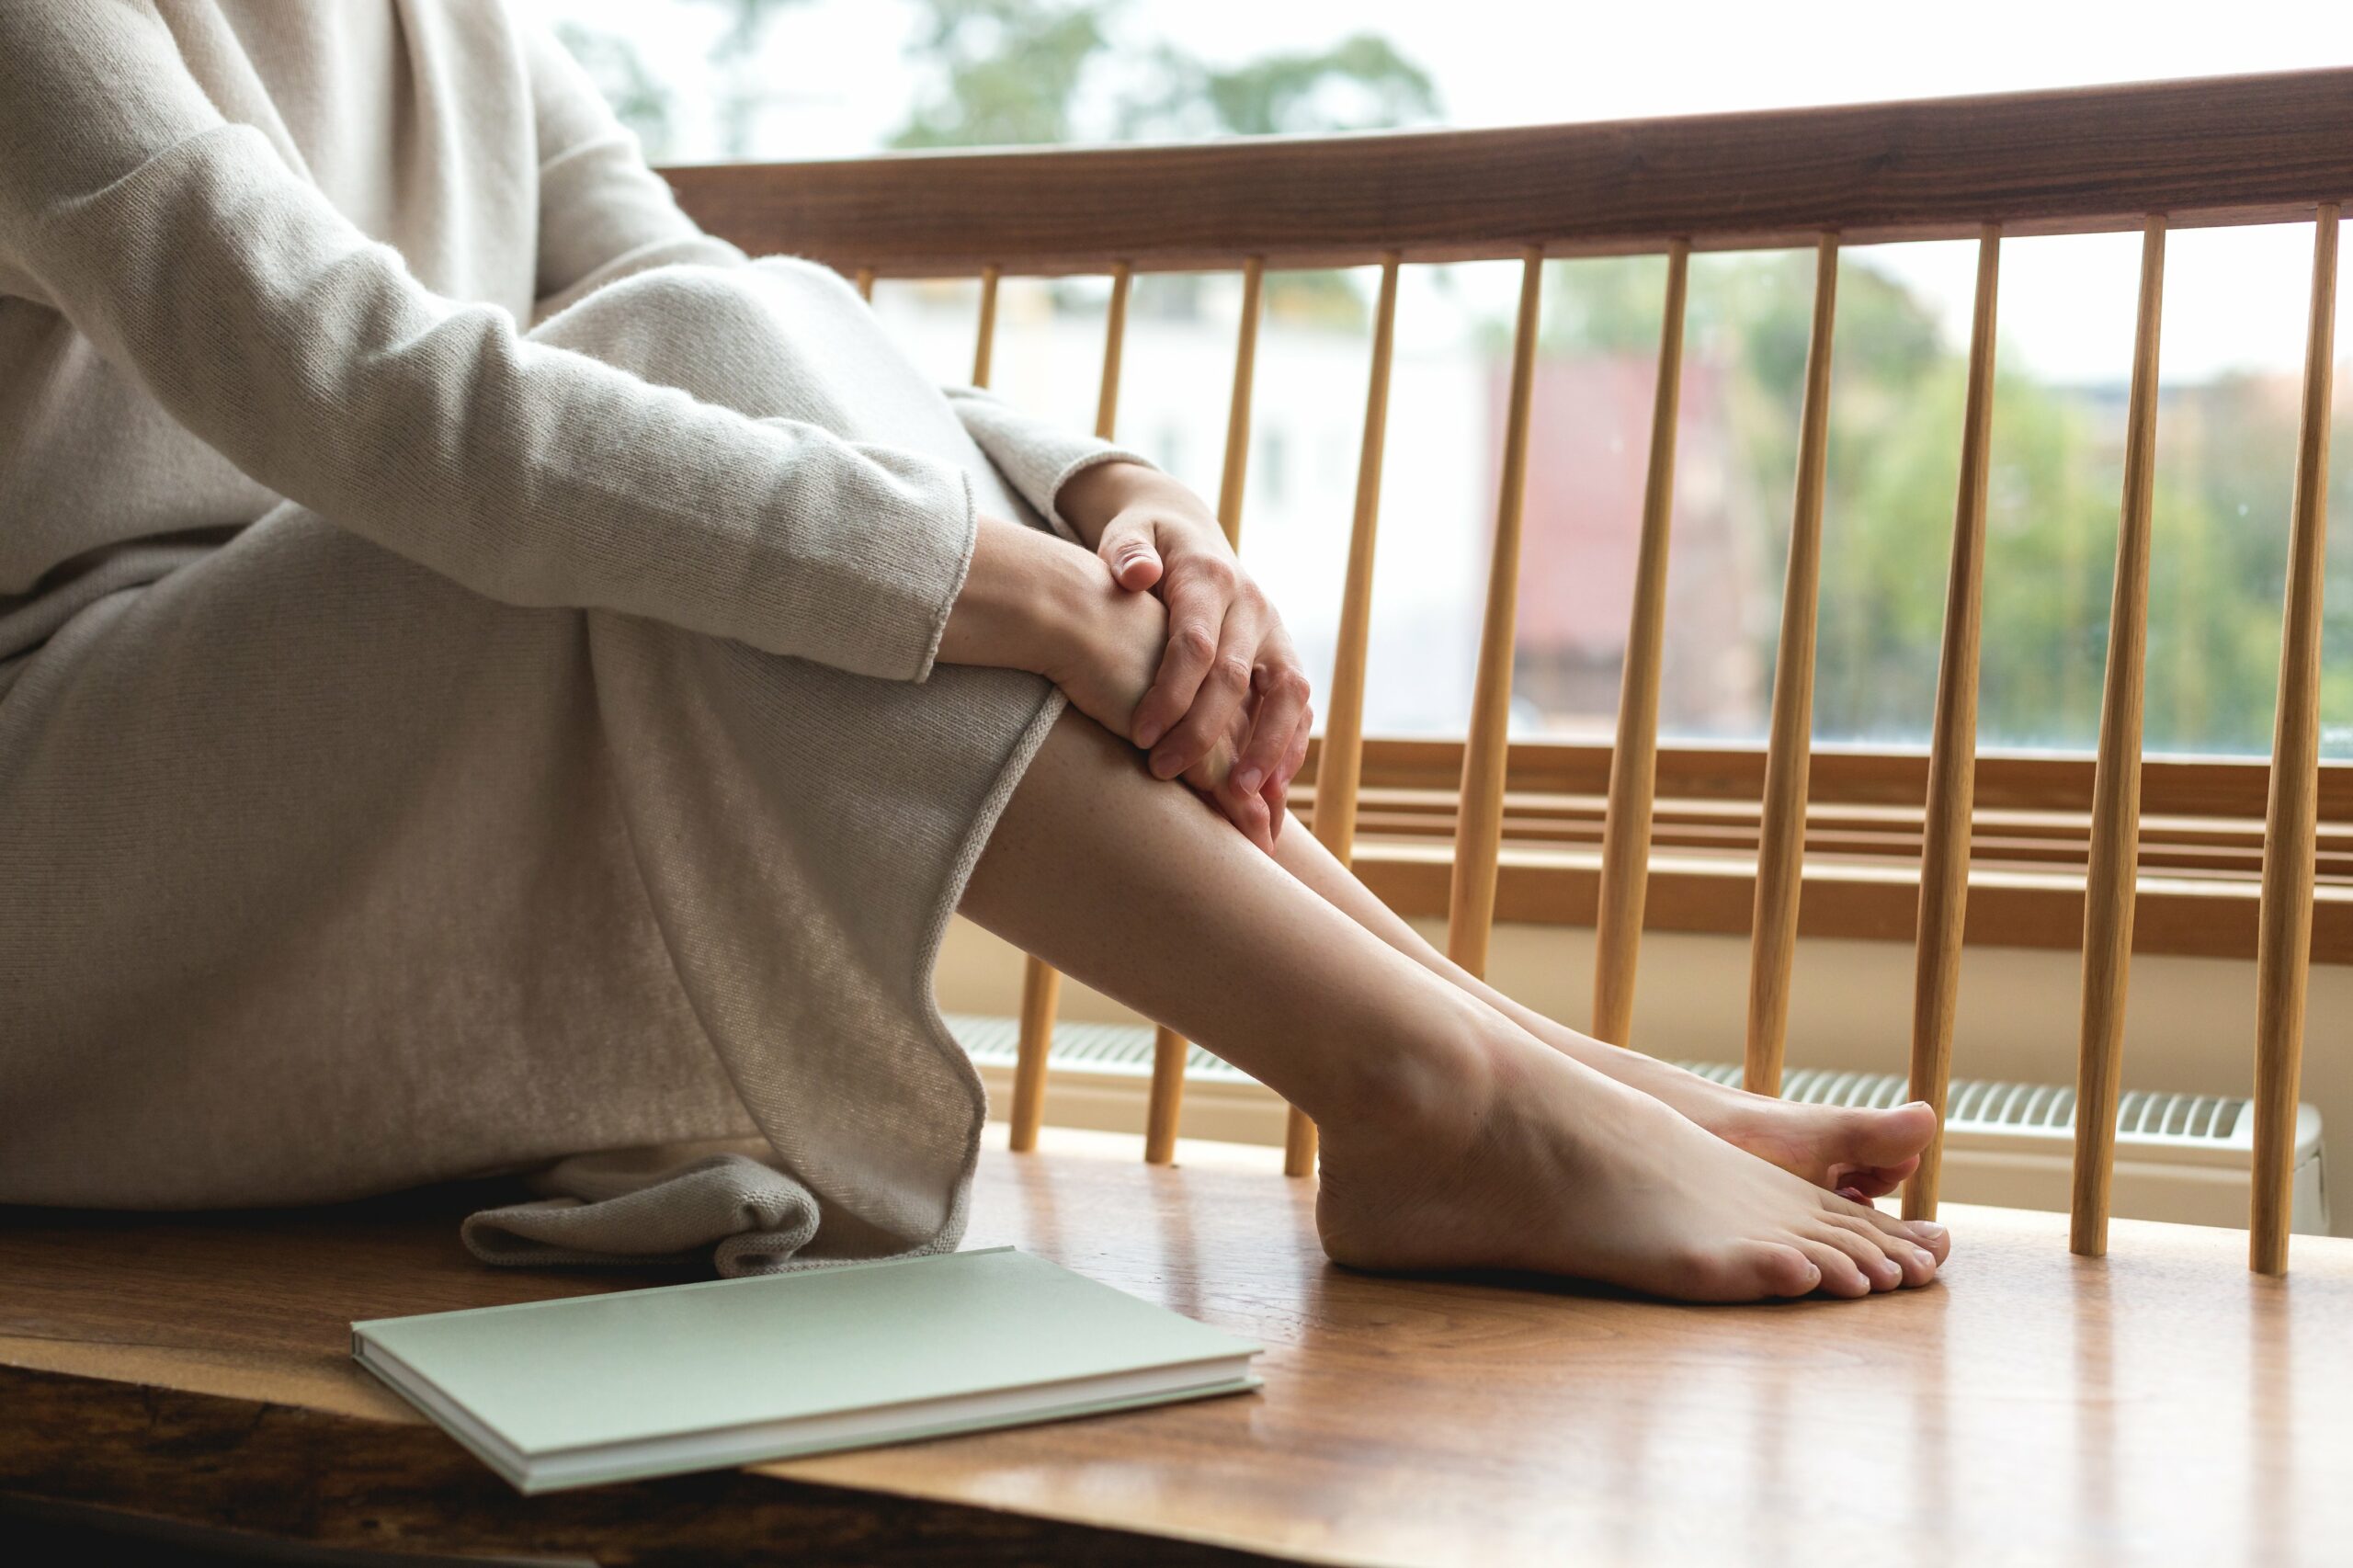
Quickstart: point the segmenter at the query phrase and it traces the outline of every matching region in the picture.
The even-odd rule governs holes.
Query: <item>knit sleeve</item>
[[[540,158],[539,316],[546,317],[604,284],[650,267],[683,260],[712,265],[745,265],[740,249],[700,230],[677,206],[666,183],[646,165],[635,137],[621,125],[586,74],[549,28],[525,22],[521,28],[533,94]],[[1078,472],[1108,460],[1148,463],[1133,451],[1041,420],[974,389],[945,388],[966,430],[1012,487],[1063,536],[1084,543],[1055,505],[1061,485]]]
[[[656,266],[678,262],[740,267],[746,259],[739,248],[701,230],[679,209],[666,182],[647,165],[635,135],[619,121],[593,83],[551,30],[529,17],[516,17],[532,96],[539,163],[538,318],[544,319],[605,284]]]
[[[961,423],[1006,479],[1062,536],[1085,546],[1087,542],[1058,509],[1058,496],[1064,483],[1076,474],[1101,462],[1117,460],[1152,467],[1148,460],[1134,450],[1039,419],[978,388],[952,387],[946,390]]]
[[[225,121],[185,68],[167,28],[148,0],[85,0],[74,5],[0,5],[0,276],[22,278],[189,429],[267,488],[484,595],[515,604],[617,609],[879,677],[923,678],[970,557],[974,527],[970,483],[953,465],[841,439],[811,424],[745,418],[587,358],[529,340],[505,310],[446,300],[415,280],[395,251],[369,240],[287,165],[259,131]]]

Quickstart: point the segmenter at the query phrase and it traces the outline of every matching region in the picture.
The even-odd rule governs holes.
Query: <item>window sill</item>
[[[2261,762],[2154,760],[2145,765],[2135,951],[2251,960],[2256,949],[2267,768]],[[1981,759],[1965,938],[1970,945],[2074,950],[2082,943],[2091,763],[2076,758],[1988,756]],[[1926,767],[1916,754],[1817,751],[1800,913],[1802,936],[1909,942],[1915,933]],[[1712,747],[1662,750],[1644,923],[1652,930],[1745,936],[1751,930],[1761,751]],[[1534,742],[1513,746],[1495,914],[1496,920],[1589,927],[1596,918],[1608,748]],[[1442,917],[1448,914],[1455,815],[1450,766],[1459,769],[1459,744],[1368,741],[1353,860],[1358,874],[1401,915]],[[2325,767],[2312,948],[2314,962],[2353,962],[2353,767]],[[1307,774],[1294,798],[1313,801]]]

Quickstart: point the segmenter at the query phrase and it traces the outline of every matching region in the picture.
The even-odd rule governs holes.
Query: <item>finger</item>
[[[1278,782],[1287,790],[1302,767],[1313,739],[1313,712],[1311,706],[1302,710],[1291,738],[1270,782]]]
[[[1288,790],[1304,761],[1312,733],[1313,715],[1311,709],[1302,713],[1282,763],[1262,789],[1261,793],[1273,814],[1273,835],[1279,840],[1289,819]]]
[[[1237,829],[1259,849],[1271,856],[1273,852],[1273,822],[1263,799],[1256,794],[1235,790],[1229,785],[1219,788],[1214,797],[1216,802]]]
[[[1249,600],[1235,600],[1228,608],[1214,658],[1180,719],[1152,750],[1151,769],[1159,778],[1175,778],[1202,757],[1245,717],[1245,705],[1250,698],[1255,655],[1264,627]]]
[[[1160,581],[1164,568],[1149,518],[1121,517],[1107,526],[1097,543],[1097,552],[1121,587],[1131,591],[1149,590]]]
[[[1235,778],[1241,790],[1256,791],[1280,768],[1309,701],[1309,682],[1294,661],[1261,665],[1254,671],[1253,688],[1257,699],[1250,737],[1236,765]]]
[[[1153,685],[1136,708],[1130,737],[1140,747],[1150,749],[1188,712],[1217,656],[1231,595],[1231,574],[1222,591],[1217,583],[1218,564],[1201,563],[1162,585],[1169,614],[1169,638]]]

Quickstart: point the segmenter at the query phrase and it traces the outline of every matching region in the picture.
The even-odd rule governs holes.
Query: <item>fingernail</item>
[[[1237,770],[1233,778],[1234,786],[1245,794],[1256,793],[1263,784],[1265,777],[1263,769],[1254,766],[1246,766]]]
[[[1138,729],[1134,736],[1135,743],[1140,748],[1149,749],[1158,742],[1163,733],[1163,727],[1158,722],[1147,722]]]
[[[1155,753],[1150,759],[1149,767],[1155,777],[1165,779],[1175,777],[1181,769],[1173,756]]]
[[[1944,1238],[1947,1233],[1946,1227],[1938,1223],[1931,1221],[1916,1221],[1912,1224],[1915,1234],[1931,1241]]]

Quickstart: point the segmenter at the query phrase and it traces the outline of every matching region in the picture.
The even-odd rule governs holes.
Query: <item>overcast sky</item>
[[[1826,3],[1787,6],[1706,0],[1589,5],[1461,0],[1129,0],[1115,33],[1122,46],[1170,40],[1210,59],[1239,60],[1274,50],[1318,47],[1358,30],[1380,31],[1435,77],[1449,125],[1535,123],[1897,98],[2353,63],[2353,4],[2241,0],[2228,6],[1985,0],[1971,5]],[[904,54],[916,12],[902,0],[806,0],[772,24],[766,60],[787,100],[763,122],[763,157],[851,156],[876,148],[903,117],[915,85]],[[2309,229],[2185,232],[2168,244],[2165,377],[2196,381],[2230,369],[2290,369],[2299,361],[2310,260]],[[2003,348],[2013,363],[2069,381],[2120,380],[2129,361],[2136,236],[2018,241],[2005,248]],[[626,37],[678,96],[676,159],[718,156],[704,52],[725,23],[725,10],[704,0],[526,0],[540,11]],[[1870,255],[1939,302],[1953,337],[1965,336],[1972,259],[1968,245],[1879,247]]]

